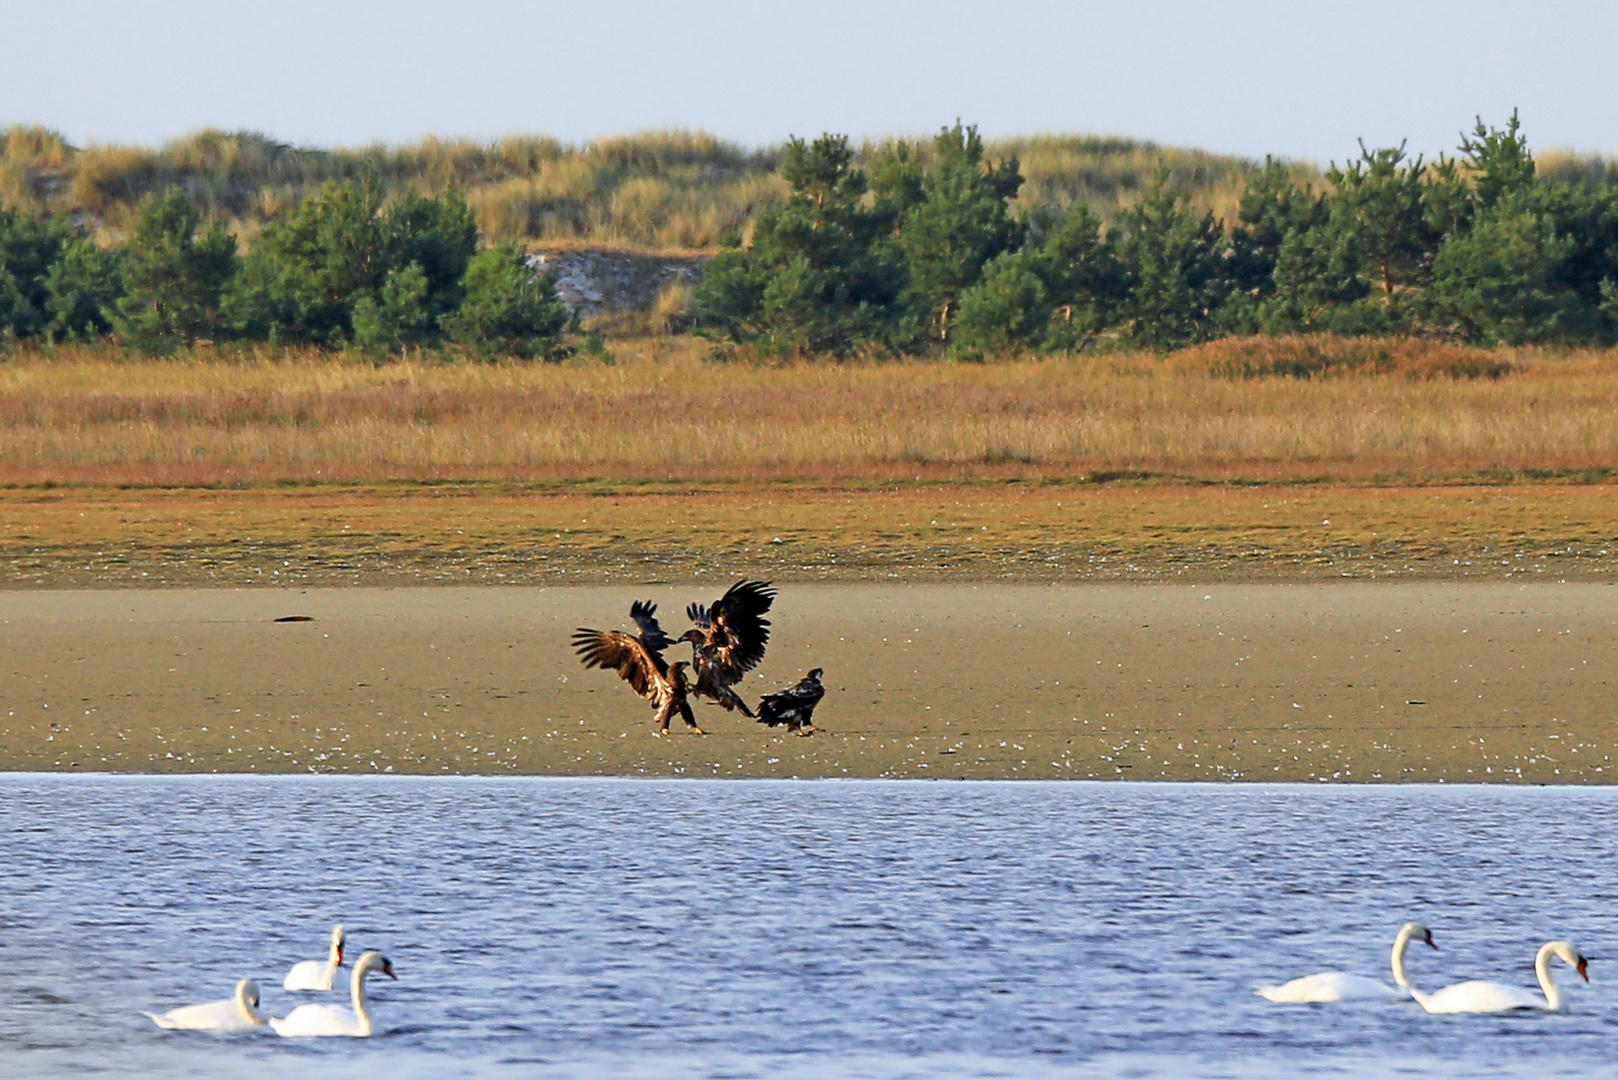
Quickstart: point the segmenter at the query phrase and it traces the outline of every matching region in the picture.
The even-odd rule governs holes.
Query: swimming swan
[[[1363,1000],[1386,1000],[1407,998],[1412,992],[1404,967],[1404,955],[1409,942],[1414,938],[1436,949],[1436,945],[1428,928],[1421,924],[1410,922],[1401,927],[1394,941],[1391,954],[1391,965],[1396,987],[1390,987],[1372,978],[1340,972],[1325,972],[1298,978],[1283,984],[1256,987],[1256,993],[1272,1002],[1291,1003],[1321,1003]]]
[[[259,1010],[259,989],[255,980],[243,979],[238,982],[233,998],[218,1001],[176,1008],[162,1014],[144,1013],[160,1027],[173,1030],[192,1030],[234,1033],[253,1031],[272,1019]]]
[[[380,952],[372,950],[364,953],[354,966],[350,980],[352,1010],[338,1006],[315,1004],[300,1005],[284,1018],[272,1018],[268,1021],[277,1034],[287,1037],[335,1036],[368,1037],[374,1032],[372,1018],[368,1010],[364,989],[364,978],[375,969],[392,978],[396,978],[390,963]]]
[[[1562,991],[1550,971],[1550,960],[1554,955],[1571,966],[1588,983],[1587,961],[1576,945],[1567,941],[1553,941],[1542,945],[1535,955],[1534,967],[1544,998],[1522,988],[1489,981],[1469,981],[1449,986],[1429,995],[1412,989],[1412,996],[1429,1013],[1488,1013],[1522,1009],[1561,1013],[1565,1007]]]
[[[328,959],[324,963],[309,959],[294,964],[283,981],[283,989],[290,991],[331,991],[337,970],[342,966],[344,942],[344,927],[339,923],[332,930]]]

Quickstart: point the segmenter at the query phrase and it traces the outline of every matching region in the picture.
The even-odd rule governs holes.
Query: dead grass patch
[[[1023,359],[989,366],[918,361],[762,366],[713,362],[700,340],[665,336],[612,344],[614,364],[584,358],[562,365],[476,364],[415,360],[380,366],[312,352],[251,351],[132,362],[110,348],[72,348],[18,355],[0,367],[0,484],[247,484],[459,479],[725,481],[1163,477],[1220,481],[1421,480],[1547,476],[1601,478],[1618,469],[1618,353],[1482,352],[1409,342],[1332,342],[1320,339],[1219,343],[1165,358],[1148,355]],[[1317,378],[1266,377],[1296,362],[1323,374]],[[1510,373],[1491,378],[1454,377],[1473,371]]]

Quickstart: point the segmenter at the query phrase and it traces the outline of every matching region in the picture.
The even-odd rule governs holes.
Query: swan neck
[[[241,1016],[249,1022],[255,1025],[262,1025],[267,1022],[268,1016],[255,1008],[248,998],[246,985],[239,985],[234,996],[237,1009]]]
[[[372,1021],[368,1010],[365,989],[365,977],[369,970],[367,965],[355,965],[351,981],[351,1005],[359,1023],[360,1033],[364,1036],[369,1036],[372,1031]]]
[[[1562,1002],[1562,991],[1551,972],[1550,966],[1553,955],[1553,945],[1548,943],[1538,950],[1535,960],[1535,973],[1541,988],[1547,1000],[1549,1010],[1553,1012],[1561,1012]]]
[[[1408,925],[1400,929],[1393,944],[1391,952],[1391,966],[1394,979],[1397,986],[1403,989],[1411,989],[1404,964],[1405,955],[1411,934]]]

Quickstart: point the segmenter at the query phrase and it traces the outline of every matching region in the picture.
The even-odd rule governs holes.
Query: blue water
[[[1584,1076],[1618,1072],[1618,829],[1618,792],[1608,789],[509,779],[48,777],[0,774],[0,1075],[258,1075],[436,1077],[981,1077]],[[1254,996],[1254,984],[1337,967],[1386,979],[1386,952],[1396,926],[1413,917],[1431,925],[1442,951],[1411,950],[1412,980],[1427,989],[1475,976],[1532,986],[1531,955],[1544,939],[1569,936],[1591,957],[1591,979],[1566,1015],[1429,1017],[1413,1005],[1278,1006]],[[278,987],[291,961],[321,956],[330,924],[347,923],[351,950],[382,948],[400,979],[373,981],[374,1038],[301,1041],[160,1031],[138,1013],[227,996],[236,978],[257,976],[273,1012],[305,1000]]]

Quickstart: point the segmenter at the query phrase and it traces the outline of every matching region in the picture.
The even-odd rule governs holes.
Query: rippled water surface
[[[1617,792],[1609,790],[988,783],[312,778],[70,778],[0,775],[0,1075],[254,1075],[438,1077],[965,1077],[1588,1076],[1618,1071]],[[1428,922],[1443,951],[1412,950],[1412,979],[1425,989],[1476,976],[1533,986],[1531,955],[1546,938],[1570,936],[1590,955],[1592,980],[1565,1015],[1428,1017],[1413,1005],[1276,1006],[1254,996],[1254,984],[1336,967],[1384,978],[1391,934],[1408,917]],[[227,996],[236,978],[259,977],[267,1007],[281,1013],[302,999],[278,986],[290,961],[321,956],[331,922],[347,923],[351,950],[383,948],[400,978],[373,984],[377,1037],[305,1041],[160,1031],[138,1013]]]

